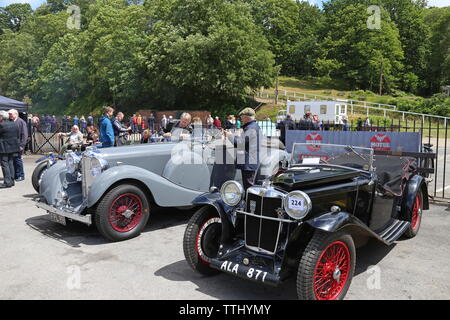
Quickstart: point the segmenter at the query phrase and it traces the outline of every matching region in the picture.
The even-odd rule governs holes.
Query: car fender
[[[150,192],[154,201],[158,206],[165,207],[179,207],[190,206],[192,201],[203,193],[198,191],[187,189],[177,185],[162,177],[150,171],[138,167],[127,165],[123,165],[110,168],[100,174],[94,181],[89,191],[87,205],[89,208],[94,206],[108,190],[112,186],[121,181],[126,181],[134,180],[144,184]]]
[[[351,214],[347,212],[342,211],[340,212],[330,212],[322,214],[319,216],[306,221],[305,222],[315,229],[319,229],[323,231],[330,232],[335,232],[350,224],[355,225],[353,224],[364,226],[362,222]]]
[[[233,225],[231,221],[230,213],[233,211],[233,207],[226,205],[223,201],[219,192],[213,193],[206,193],[196,198],[192,203],[193,205],[198,206],[210,206],[214,207],[217,211],[221,219],[222,227],[221,243],[224,244],[231,242],[232,238],[232,233]]]
[[[361,235],[365,237],[372,237],[383,242],[386,242],[376,234],[376,233],[369,229],[367,225],[353,215],[344,211],[339,212],[331,212],[325,213],[319,216],[304,222],[315,229],[321,230],[327,232],[338,232],[345,229],[348,233],[355,237]]]
[[[429,210],[428,190],[426,182],[424,177],[420,175],[414,175],[407,183],[405,187],[404,194],[402,216],[402,220],[411,221],[411,217],[412,211],[414,204],[415,199],[419,190],[422,190],[423,198],[423,210]]]

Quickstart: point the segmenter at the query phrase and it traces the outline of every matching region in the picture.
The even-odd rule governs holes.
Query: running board
[[[378,236],[384,241],[389,244],[393,242],[399,238],[409,227],[410,226],[410,222],[398,220],[394,220],[394,222],[384,230],[379,233]]]

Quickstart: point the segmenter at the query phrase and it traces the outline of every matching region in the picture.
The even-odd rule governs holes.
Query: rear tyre
[[[345,296],[351,283],[354,272],[356,256],[354,243],[352,238],[349,234],[341,232],[337,233],[329,233],[321,231],[316,231],[313,236],[302,255],[298,269],[297,278],[297,295],[300,300],[342,300]]]
[[[40,183],[43,175],[47,170],[47,165],[48,161],[44,161],[40,163],[39,163],[34,170],[32,176],[32,185],[35,190],[35,191],[39,193],[40,187]]]
[[[419,190],[415,198],[414,203],[412,210],[411,224],[410,225],[403,235],[404,237],[409,239],[414,237],[418,234],[421,224],[423,208],[423,195],[421,191],[422,190]]]
[[[127,184],[120,185],[110,190],[107,194],[103,196],[96,209],[95,220],[96,226],[100,233],[106,238],[112,241],[121,241],[130,239],[140,235],[147,223],[149,218],[150,210],[149,202],[145,193],[138,187],[134,185]]]
[[[183,241],[183,249],[185,258],[190,267],[195,271],[201,274],[209,276],[220,273],[219,271],[211,268],[209,266],[210,259],[216,257],[219,249],[222,229],[220,217],[215,210],[210,207],[206,206],[198,210],[190,219],[186,228]]]

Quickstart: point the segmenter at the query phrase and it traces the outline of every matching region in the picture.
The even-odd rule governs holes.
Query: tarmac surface
[[[50,221],[45,212],[34,205],[31,199],[36,195],[31,185],[31,176],[36,156],[27,156],[25,160],[26,180],[9,189],[0,189],[0,299],[162,299],[166,300],[251,299],[261,300],[296,299],[295,278],[275,288],[253,283],[224,274],[212,277],[205,277],[193,272],[184,260],[182,241],[186,224],[192,212],[166,209],[153,211],[147,227],[139,237],[119,243],[108,243],[94,228],[78,223],[73,223],[63,226]],[[399,299],[450,299],[450,204],[433,204],[430,211],[425,211],[420,232],[414,239],[398,241],[390,247],[374,241],[357,250],[356,272],[346,298],[350,300]]]

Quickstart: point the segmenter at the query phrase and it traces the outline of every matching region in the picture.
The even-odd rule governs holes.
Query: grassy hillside
[[[373,92],[361,90],[353,91],[345,90],[347,84],[341,80],[317,78],[300,79],[283,76],[279,78],[279,91],[282,96],[283,90],[300,92],[305,93],[332,97],[340,99],[347,99],[364,101],[376,103],[395,105],[399,110],[438,115],[445,116],[450,116],[450,98],[446,99],[442,97],[429,99],[417,96],[400,91],[395,91],[388,95],[379,95]],[[280,107],[272,105],[273,101],[266,100],[267,104],[258,111],[258,118],[270,118],[274,119]],[[269,92],[274,92],[276,88],[269,88],[265,90]],[[374,112],[373,116],[385,115]],[[358,117],[358,111],[356,110],[356,117]]]
[[[346,99],[361,100],[371,102],[387,104],[391,104],[396,98],[400,97],[413,100],[420,99],[422,98],[420,97],[400,91],[396,91],[389,95],[383,95],[381,96],[371,91],[366,90],[349,91],[345,89],[348,85],[347,83],[339,79],[316,78],[300,79],[289,77],[279,77],[279,90],[285,90],[300,91],[313,94],[329,96],[342,99]],[[274,88],[268,89],[274,91]]]

